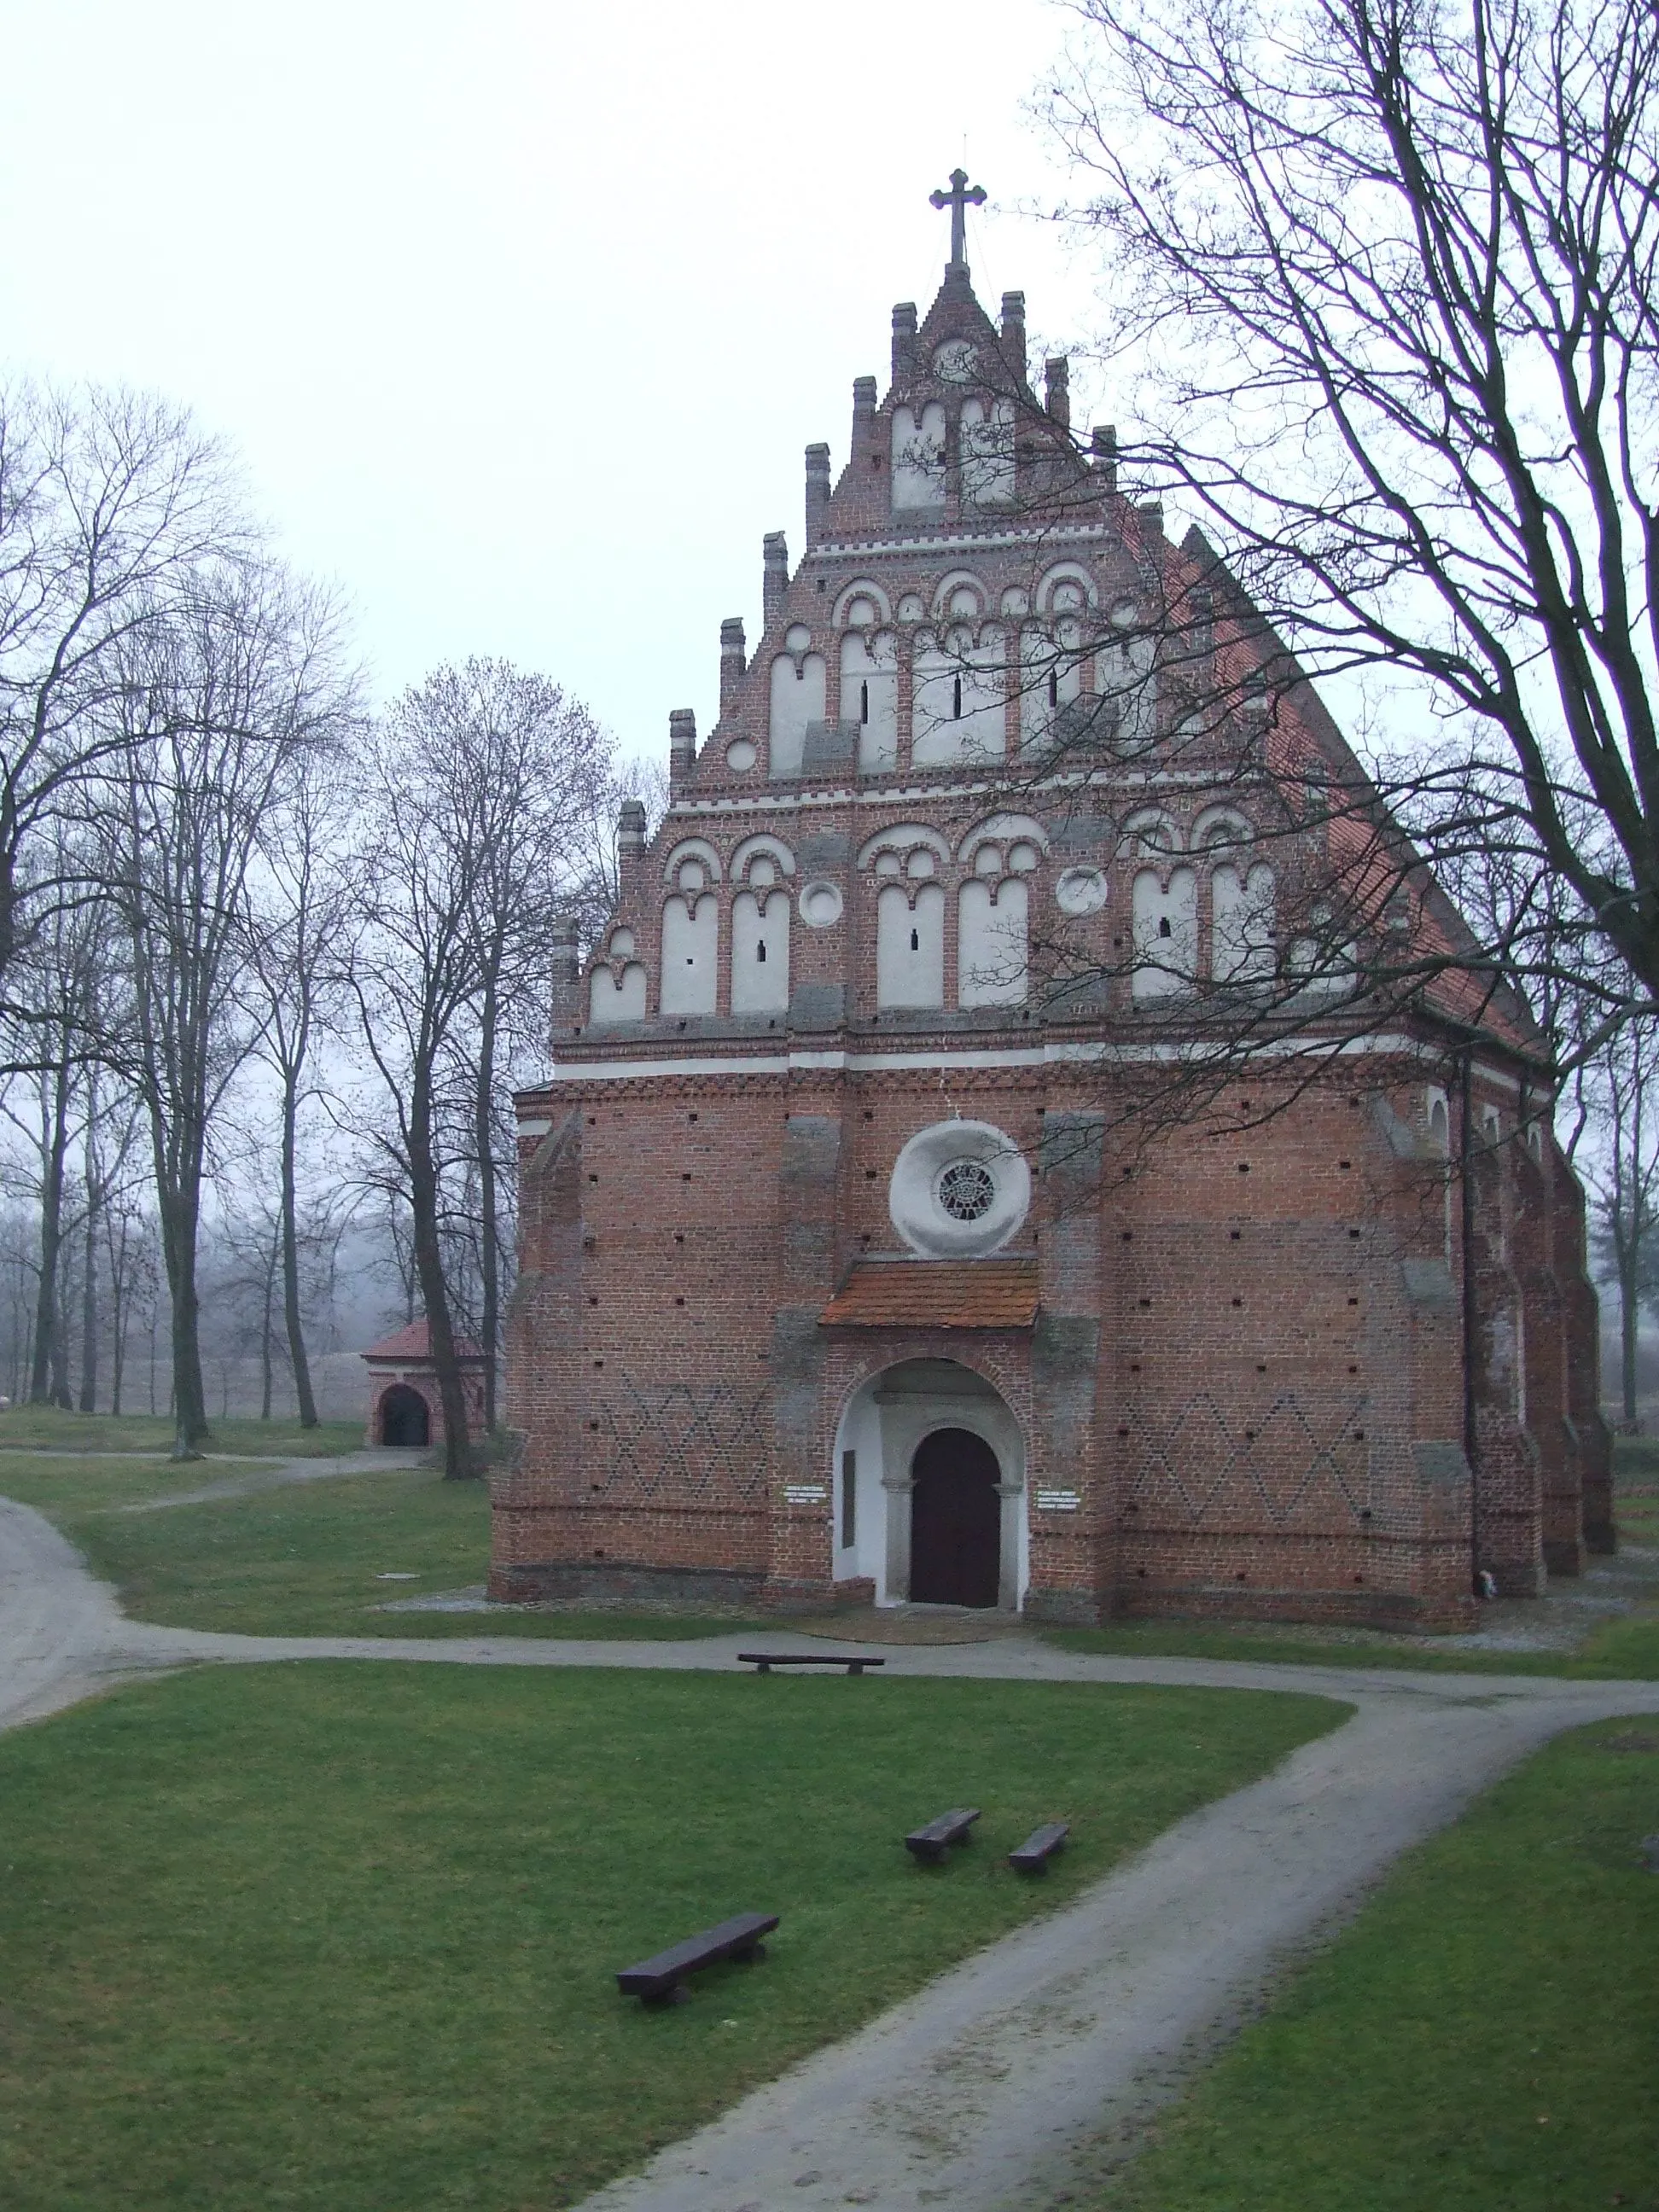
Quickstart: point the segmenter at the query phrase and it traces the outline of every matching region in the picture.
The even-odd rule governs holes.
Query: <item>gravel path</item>
[[[1014,1639],[888,1651],[886,1674],[1244,1688],[1329,1695],[1355,1708],[1348,1724],[1294,1753],[1267,1778],[1191,1816],[1068,1906],[999,1942],[848,2039],[825,2050],[589,2203],[592,2212],[817,2212],[855,2203],[890,2212],[1042,2212],[1132,2149],[1139,2128],[1295,1952],[1349,1911],[1396,1854],[1453,1819],[1470,1798],[1558,1730],[1617,1714],[1659,1713],[1659,1682],[1604,1683],[1080,1655]],[[53,1527],[32,1510],[0,1499],[0,1728],[41,1717],[118,1681],[201,1661],[238,1663],[321,1656],[415,1663],[729,1670],[743,1635],[665,1644],[234,1637],[132,1623]],[[769,1644],[822,1652],[823,1643],[779,1631]]]

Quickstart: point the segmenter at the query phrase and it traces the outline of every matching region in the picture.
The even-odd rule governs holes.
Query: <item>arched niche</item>
[[[801,773],[806,733],[810,724],[824,720],[826,711],[826,665],[822,654],[809,652],[799,656],[787,653],[775,657],[770,672],[769,723],[769,773],[779,779],[798,776]]]
[[[717,884],[722,879],[722,865],[716,848],[706,838],[693,836],[678,841],[666,857],[663,868],[663,882],[678,885],[681,869],[689,862],[700,863],[705,870],[707,881]]]
[[[936,881],[924,881],[908,887],[900,881],[884,884],[878,898],[877,1002],[880,1009],[938,1008],[944,1005],[944,943],[945,891]]]
[[[768,882],[794,875],[796,864],[793,850],[779,838],[768,833],[757,833],[744,839],[732,852],[730,871],[734,882]],[[771,878],[756,876],[756,863],[769,861],[775,872]]]
[[[891,634],[849,631],[842,636],[840,649],[840,719],[842,724],[858,725],[858,760],[861,773],[882,773],[897,766],[898,716],[898,662],[896,643]]]
[[[902,823],[889,826],[872,834],[860,848],[856,863],[861,870],[873,866],[880,855],[890,853],[902,860],[917,849],[929,851],[940,863],[950,860],[951,847],[940,832],[929,825],[913,823]]]
[[[589,1026],[604,1026],[644,1020],[647,1012],[647,970],[640,962],[630,962],[617,969],[607,964],[595,969],[590,980]]]
[[[892,602],[884,587],[870,578],[860,578],[842,588],[835,603],[832,617],[834,627],[839,630],[850,627],[885,629],[892,625]],[[859,602],[865,602],[873,615],[873,623],[859,610]]]
[[[665,902],[662,916],[659,1006],[662,1014],[709,1014],[716,1010],[718,983],[719,909],[717,899],[708,893],[695,899],[675,895]]]
[[[1197,880],[1192,868],[1180,866],[1170,872],[1166,884],[1154,868],[1138,871],[1132,884],[1132,928],[1133,951],[1132,995],[1136,1005],[1157,1004],[1192,991],[1197,975]]]
[[[971,506],[992,507],[1012,504],[1016,490],[1015,415],[1012,400],[1002,397],[986,401],[972,396],[963,401],[959,419],[962,488],[963,501]]]
[[[791,899],[786,889],[739,892],[733,899],[732,928],[731,1007],[733,1014],[786,1012],[789,1000]]]
[[[1039,580],[1035,597],[1036,611],[1045,617],[1058,613],[1079,611],[1081,608],[1095,609],[1098,604],[1098,588],[1091,572],[1084,564],[1073,562],[1060,562],[1049,568]],[[1060,587],[1068,583],[1075,587],[1075,595],[1060,593]],[[1056,605],[1057,594],[1063,603]]]
[[[988,842],[1007,848],[1020,843],[1031,843],[1046,854],[1049,846],[1048,836],[1036,818],[1024,812],[1001,811],[982,819],[963,836],[957,847],[957,857],[971,866],[978,848]]]
[[[1099,648],[1096,659],[1096,691],[1114,712],[1115,743],[1121,748],[1135,751],[1151,744],[1156,736],[1158,701],[1157,643],[1150,635],[1130,634],[1115,638]]]
[[[968,629],[955,630],[943,643],[918,650],[915,657],[911,756],[915,766],[945,765],[1001,757],[1006,748],[1007,647],[1001,627],[989,624],[976,640]]]
[[[1182,848],[1182,833],[1174,817],[1161,808],[1151,807],[1136,810],[1126,820],[1121,831],[1125,853],[1133,857],[1178,854]]]
[[[1211,877],[1212,918],[1212,973],[1217,981],[1238,982],[1271,979],[1277,969],[1275,879],[1273,869],[1262,862],[1251,866],[1243,862],[1216,866]]]
[[[962,622],[975,624],[981,619],[991,603],[988,589],[982,579],[970,569],[961,568],[947,573],[934,587],[931,605],[935,620],[945,626]]]
[[[945,501],[945,413],[940,402],[929,402],[917,413],[908,407],[896,407],[891,420],[891,502],[895,512],[942,509]]]
[[[1061,709],[1081,696],[1081,658],[1078,652],[1064,650],[1048,630],[1027,625],[1021,634],[1018,713],[1021,744],[1026,746],[1039,745],[1049,738]]]
[[[1024,1004],[1029,992],[1029,898],[1026,881],[1012,876],[997,882],[977,876],[963,884],[958,895],[957,1002],[963,1007]]]
[[[1249,818],[1237,807],[1219,804],[1203,810],[1194,822],[1190,842],[1193,852],[1220,852],[1228,848],[1247,846],[1253,842],[1254,831]]]
[[[929,1439],[955,1429],[977,1437],[995,1455],[999,1510],[998,1607],[1012,1613],[1020,1607],[1030,1580],[1026,1442],[1020,1423],[995,1383],[962,1361],[915,1358],[896,1363],[867,1376],[847,1395],[837,1422],[832,1459],[834,1577],[839,1582],[866,1577],[874,1583],[878,1606],[897,1606],[909,1601],[913,1504],[917,1456]]]

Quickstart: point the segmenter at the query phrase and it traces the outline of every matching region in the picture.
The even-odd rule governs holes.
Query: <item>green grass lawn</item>
[[[46,1448],[85,1453],[171,1450],[174,1431],[171,1419],[154,1416],[84,1414],[52,1407],[18,1405],[0,1413],[0,1450]],[[234,1417],[214,1421],[204,1450],[263,1456],[298,1457],[329,1456],[359,1449],[364,1441],[362,1422],[329,1422],[305,1431],[296,1419],[261,1420]]]
[[[250,1496],[135,1516],[112,1510],[254,1470],[99,1455],[59,1459],[5,1449],[5,1417],[0,1417],[0,1491],[46,1512],[76,1543],[136,1617],[172,1625],[257,1633],[467,1637],[490,1635],[666,1638],[754,1629],[757,1625],[715,1616],[616,1613],[386,1613],[375,1609],[388,1601],[479,1585],[488,1571],[489,1504],[485,1483],[446,1483],[434,1469],[391,1469],[270,1489]],[[1427,1636],[1348,1642],[1283,1629],[1164,1620],[1115,1623],[1097,1630],[1048,1631],[1047,1639],[1064,1649],[1130,1656],[1187,1656],[1260,1662],[1610,1679],[1659,1679],[1659,1605],[1597,1627],[1580,1651],[1470,1651]],[[1659,1523],[1659,1486],[1638,1459],[1635,1475],[1621,1471],[1619,1522],[1628,1540],[1648,1540],[1644,1513]]]
[[[1543,2212],[1659,2205],[1659,1879],[1640,1867],[1638,1840],[1659,1830],[1659,1722],[1610,1723],[1561,1738],[1479,1802],[1457,1826],[1404,1859],[1358,1919],[1231,2049],[1159,2125],[1156,2146],[1090,2203],[1095,2212]]]
[[[311,1664],[204,1671],[131,1689],[0,1741],[0,2201],[23,2212],[532,2212],[568,2203],[1035,1912],[1056,1905],[1189,1809],[1245,1782],[1344,1716],[1335,1703],[1303,1697],[1079,1686]],[[652,2014],[617,1996],[613,1971],[736,1910],[782,1913],[765,1963],[710,1972],[683,2007]],[[984,1808],[975,1840],[941,1870],[917,1868],[899,1839],[916,1822],[963,1801]],[[1045,1884],[1022,1882],[1001,1857],[1039,1819],[1073,1819],[1073,1842]]]
[[[119,1509],[235,1476],[239,1470],[89,1455],[80,1461],[0,1452],[0,1492],[45,1512],[82,1550],[96,1575],[115,1585],[133,1617],[167,1625],[246,1633],[464,1637],[495,1636],[661,1639],[729,1633],[746,1625],[732,1618],[612,1612],[529,1613],[507,1609],[457,1613],[384,1613],[386,1601],[480,1584],[488,1571],[489,1495],[483,1482],[447,1483],[435,1471],[393,1469],[270,1488],[246,1496],[140,1514]]]
[[[1659,1678],[1659,1608],[1648,1608],[1596,1627],[1579,1650],[1473,1650],[1438,1646],[1431,1638],[1405,1638],[1374,1644],[1298,1638],[1293,1626],[1272,1632],[1168,1621],[1127,1622],[1095,1629],[1048,1631],[1044,1640],[1066,1650],[1125,1656],[1177,1656],[1279,1664],[1510,1675],[1536,1675],[1589,1680],[1650,1680]]]

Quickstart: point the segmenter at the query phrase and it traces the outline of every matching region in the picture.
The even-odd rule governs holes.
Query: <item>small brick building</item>
[[[370,1445],[422,1446],[443,1443],[446,1432],[441,1397],[430,1349],[428,1322],[422,1317],[361,1354],[367,1366],[369,1405],[365,1442]],[[471,1438],[483,1435],[485,1425],[485,1357],[479,1345],[462,1338],[456,1343]]]
[[[1480,1577],[1527,1594],[1613,1541],[1581,1190],[1553,1139],[1541,1044],[1517,994],[1461,992],[1457,971],[1370,1033],[1333,1002],[1330,1054],[1292,1090],[1272,1053],[1224,1085],[1204,1121],[1146,1142],[1117,1109],[1187,1015],[1199,1034],[1224,980],[1297,969],[1294,883],[1322,835],[1269,841],[1270,800],[1358,771],[1319,700],[1226,594],[1203,541],[1168,542],[1158,509],[1120,496],[1109,433],[1080,453],[1068,434],[1065,362],[1048,363],[1041,401],[1028,380],[1022,295],[992,324],[957,258],[927,318],[895,309],[890,389],[855,382],[849,459],[832,487],[827,447],[807,448],[805,555],[792,574],[781,536],[765,541],[763,637],[750,656],[738,621],[721,629],[720,722],[700,748],[690,714],[671,720],[672,804],[655,837],[623,810],[618,906],[584,969],[572,938],[558,988],[550,1081],[520,1097],[522,1267],[507,1334],[507,1414],[523,1449],[494,1489],[493,1595],[720,1599],[802,1609],[854,1601],[994,1606],[1055,1623],[1161,1612],[1438,1626],[1464,1618]],[[1431,884],[1376,926],[1455,948],[1458,920]],[[1178,666],[1165,645],[1173,606],[1185,608]]]

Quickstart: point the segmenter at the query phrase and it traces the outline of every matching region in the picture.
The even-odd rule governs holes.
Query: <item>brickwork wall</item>
[[[1116,723],[1043,793],[1019,762],[1022,632],[1064,563],[1106,626],[1070,665],[1086,702],[1108,653],[1211,580],[1164,538],[1160,511],[1118,498],[1113,466],[1080,462],[1024,385],[1023,322],[994,331],[959,276],[922,321],[901,314],[887,398],[860,385],[849,462],[831,498],[811,493],[810,550],[792,575],[775,540],[756,649],[723,641],[720,720],[698,751],[678,724],[670,813],[647,848],[637,828],[621,841],[619,905],[597,957],[644,993],[642,1019],[593,1029],[573,941],[554,1020],[558,1082],[520,1101],[527,1121],[549,1127],[523,1146],[523,1272],[509,1327],[507,1402],[522,1449],[495,1489],[494,1592],[713,1596],[801,1610],[837,1602],[830,1510],[836,1427],[853,1391],[890,1364],[953,1358],[1000,1391],[1024,1440],[1033,1617],[1204,1612],[1446,1625],[1467,1618],[1478,1566],[1520,1593],[1611,1540],[1607,1440],[1595,1406],[1595,1298],[1584,1274],[1582,1194],[1552,1142],[1522,1157],[1513,1072],[1536,1040],[1518,1000],[1481,997],[1497,1074],[1478,1076],[1474,1111],[1509,1132],[1462,1181],[1455,1031],[1425,1021],[1394,1058],[1360,1056],[1288,1103],[1246,1089],[1216,1109],[1230,1135],[1189,1126],[1132,1155],[1110,1133],[1152,1018],[1133,995],[1133,887],[1138,871],[1195,875],[1194,979],[1212,975],[1212,872],[1239,859],[1206,843],[1206,808],[1251,816],[1278,880],[1279,935],[1328,887],[1328,832],[1313,819],[1288,836],[1267,774],[1311,792],[1349,756],[1305,685],[1265,691],[1260,646],[1212,600],[1160,674],[1157,708],[1119,758]],[[1006,1250],[1036,1261],[1039,1315],[1030,1331],[825,1328],[818,1317],[859,1261],[895,1253],[889,1178],[908,1139],[954,1115],[1005,1130],[1037,1175],[1036,1202]],[[954,428],[937,512],[895,512],[890,496],[896,416],[962,339],[1020,403],[1018,512],[988,514],[967,495]],[[1022,865],[1036,973],[1074,962],[1087,987],[994,1007],[959,1007],[958,894],[978,869],[963,838],[992,814],[1030,808],[1042,820]],[[1009,663],[1000,718],[1010,759],[917,767],[911,715],[917,660],[956,620],[959,589],[970,640],[996,632]],[[746,840],[775,837],[791,914],[787,1005],[732,1013],[733,915]],[[922,1012],[878,1005],[878,917],[883,889],[917,891],[922,845],[943,903],[943,1006]],[[840,649],[855,584],[894,642],[898,717],[892,769],[860,774],[854,702],[841,698]],[[719,922],[711,1012],[662,1012],[663,912],[682,896],[714,898]],[[801,773],[774,778],[768,745],[773,661],[810,653],[824,664],[823,720],[801,736]],[[1067,917],[1055,896],[1061,872],[1085,861],[1103,872],[1105,902]],[[875,872],[881,838],[905,823],[921,830],[896,875]],[[798,896],[807,883],[832,885],[840,913],[809,927]],[[708,882],[679,885],[678,849],[699,840]],[[691,1063],[678,1073],[618,1074],[634,1059]],[[1431,1130],[1431,1078],[1452,1125]],[[1012,832],[992,875],[1013,876]]]
[[[1045,1072],[993,1070],[963,1077],[951,1106],[1005,1128],[1047,1169],[1031,1217],[1010,1249],[1037,1256],[1042,1304],[1035,1332],[823,1329],[817,1316],[858,1258],[893,1249],[887,1181],[903,1142],[942,1116],[938,1084],[902,1073],[573,1085],[544,1095],[555,1130],[525,1148],[524,1273],[510,1325],[509,1418],[526,1439],[518,1468],[496,1483],[495,1593],[717,1595],[796,1610],[836,1603],[830,1506],[836,1426],[852,1392],[883,1368],[921,1358],[959,1360],[1000,1390],[1026,1438],[1032,1617],[1083,1621],[1117,1612],[1451,1623],[1467,1613],[1472,1570],[1471,1480],[1462,1443],[1460,1238],[1446,1232],[1460,1201],[1443,1164],[1419,1147],[1420,1083],[1382,1093],[1320,1086],[1261,1126],[1220,1137],[1180,1133],[1150,1157],[1120,1158],[1085,1092],[1044,1111]],[[1578,1215],[1556,1202],[1564,1184],[1508,1146],[1477,1167],[1472,1189],[1481,1315],[1476,1408],[1482,1555],[1511,1589],[1543,1555],[1545,1464],[1558,1545],[1574,1542],[1577,1472],[1595,1447],[1565,1425],[1581,1275],[1543,1267],[1561,1218],[1569,1264]],[[1040,1511],[1040,1489],[1079,1492],[1077,1511]],[[1522,1425],[1514,1347],[1525,1342],[1528,1425]]]

